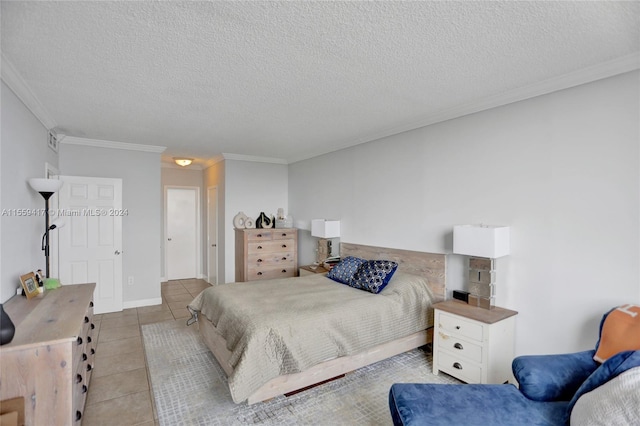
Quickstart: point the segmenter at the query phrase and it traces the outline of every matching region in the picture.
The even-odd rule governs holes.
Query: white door
[[[207,281],[213,285],[217,284],[217,261],[218,251],[217,247],[218,243],[217,230],[217,222],[218,218],[217,209],[217,187],[209,187],[207,195],[207,216],[208,266]]]
[[[188,188],[166,187],[166,254],[167,276],[169,280],[193,278],[197,277],[198,257],[198,233],[198,188]]]
[[[96,283],[96,289],[94,293],[94,313],[99,314],[109,312],[121,311],[123,307],[122,264],[122,219],[124,212],[122,208],[122,179],[64,176],[59,177],[64,182],[59,192],[59,219],[65,222],[58,232],[59,244],[59,276],[62,284]]]

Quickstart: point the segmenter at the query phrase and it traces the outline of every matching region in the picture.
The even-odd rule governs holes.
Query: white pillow
[[[615,426],[640,425],[640,367],[636,367],[626,371],[590,392],[584,394],[577,401],[571,413],[570,424],[577,426]]]

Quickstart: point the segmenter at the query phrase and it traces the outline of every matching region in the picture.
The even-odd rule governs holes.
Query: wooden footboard
[[[248,405],[260,402],[325,381],[332,378],[424,345],[433,341],[433,329],[430,328],[396,340],[379,345],[355,355],[337,358],[320,363],[303,372],[285,375],[274,378],[265,384],[248,398]],[[227,349],[225,340],[217,331],[213,324],[204,317],[199,322],[200,331],[205,342],[227,375],[233,373],[233,367],[227,362],[231,354]]]

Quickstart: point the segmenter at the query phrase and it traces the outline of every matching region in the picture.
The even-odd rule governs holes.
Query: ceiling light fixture
[[[192,164],[193,160],[194,159],[184,158],[180,158],[174,157],[174,160],[177,165],[184,167],[189,165]]]

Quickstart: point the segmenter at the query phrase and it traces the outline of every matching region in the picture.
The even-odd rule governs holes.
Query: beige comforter
[[[191,309],[200,312],[199,321],[210,320],[227,342],[227,349],[232,353],[229,362],[234,369],[229,379],[229,386],[234,402],[242,402],[269,380],[281,375],[303,371],[318,363],[337,357],[356,354],[368,348],[415,333],[430,326],[427,310],[431,303],[431,294],[425,278],[397,272],[386,288],[377,295],[338,283],[318,274],[303,277],[218,285],[205,290],[188,305]]]

